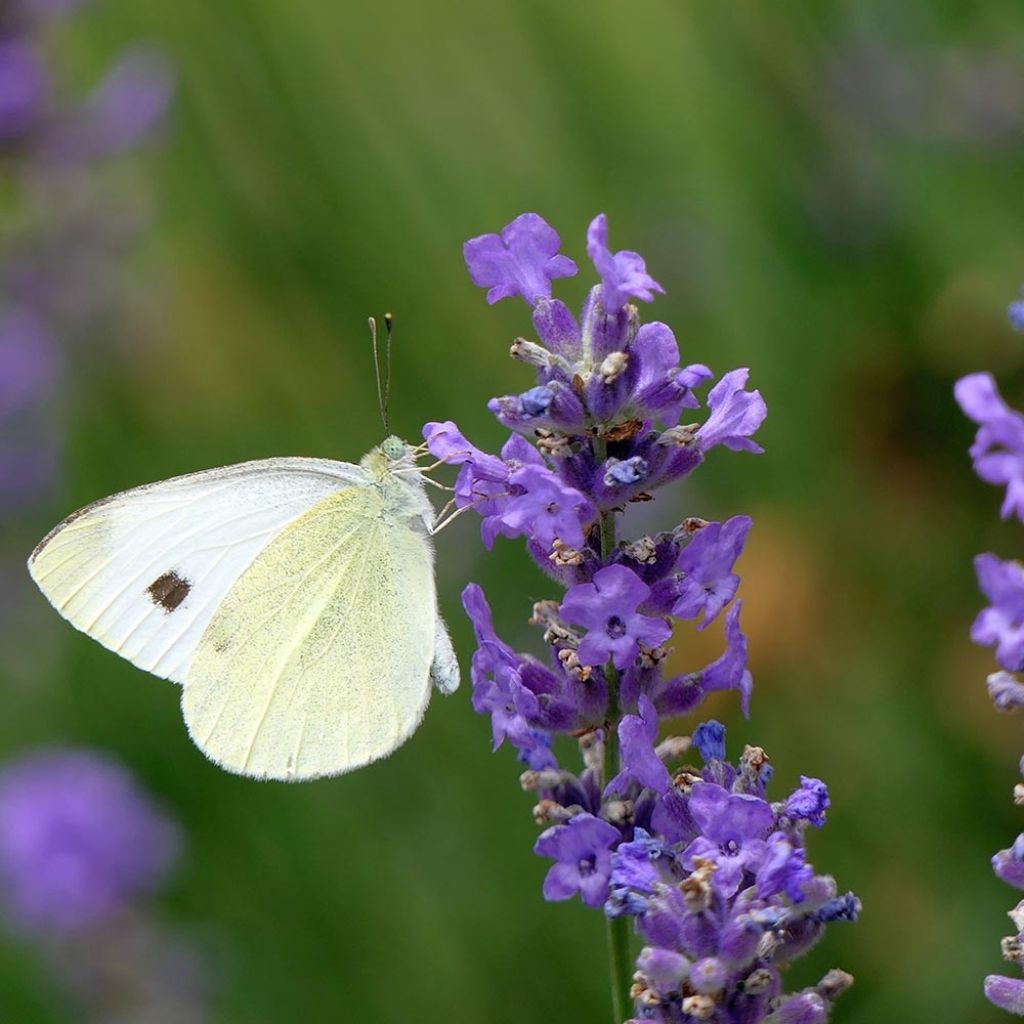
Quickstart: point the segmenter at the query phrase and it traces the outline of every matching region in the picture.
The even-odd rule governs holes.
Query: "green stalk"
[[[633,966],[630,947],[629,918],[624,915],[613,919],[606,918],[613,1024],[621,1024],[632,1015],[629,991],[632,985]],[[619,771],[619,744],[617,731],[620,715],[618,694],[620,675],[610,659],[605,668],[608,696],[605,720],[603,762],[603,786],[607,784]],[[615,511],[601,513],[599,521],[601,562],[607,565],[616,545]],[[594,442],[595,454],[600,465],[607,458],[607,443],[597,437]]]

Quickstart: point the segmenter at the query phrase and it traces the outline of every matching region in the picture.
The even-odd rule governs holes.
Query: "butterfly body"
[[[141,487],[90,505],[64,520],[37,548],[28,562],[31,574],[49,600],[76,627],[145,670],[182,684],[182,710],[192,738],[207,756],[230,771],[261,778],[304,779],[343,773],[389,754],[417,728],[428,702],[432,683],[447,693],[458,686],[458,665],[436,603],[430,533],[434,515],[411,447],[391,436],[356,465],[315,459],[274,459],[226,467]]]

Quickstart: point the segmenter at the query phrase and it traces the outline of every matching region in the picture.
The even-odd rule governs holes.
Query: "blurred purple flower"
[[[19,925],[36,932],[68,933],[100,923],[156,888],[164,880],[179,848],[178,829],[149,801],[123,766],[104,756],[84,750],[55,750],[34,752],[5,766],[0,774],[0,891],[7,909]]]
[[[971,638],[975,643],[985,646],[996,646],[996,658],[1003,669],[1012,672],[1024,669],[1024,565],[1014,561],[1004,561],[991,554],[982,554],[974,558],[979,587],[992,604],[979,613],[971,629]]]
[[[974,442],[969,451],[977,474],[984,482],[1008,488],[1001,510],[1002,518],[1007,519],[1014,513],[1024,523],[1024,416],[1008,407],[1000,396],[993,377],[988,373],[975,373],[957,380],[954,392],[963,412],[979,426]]]
[[[86,335],[117,301],[117,263],[141,226],[126,205],[112,208],[101,192],[102,177],[96,162],[142,143],[164,119],[173,87],[169,64],[156,54],[130,50],[117,59],[95,91],[83,103],[67,98],[57,68],[46,61],[47,33],[52,19],[70,12],[77,0],[12,0],[0,15],[0,146],[5,156],[5,177],[23,227],[10,231],[0,263],[0,496],[3,518],[10,519],[16,510],[39,498],[55,480],[61,446],[50,402],[61,376],[62,348]]]
[[[29,310],[13,308],[0,314],[0,430],[4,427],[5,421],[25,408],[48,397],[56,383],[60,360],[59,353],[43,322]]]
[[[1008,319],[1012,327],[1018,331],[1024,332],[1024,299],[1020,299],[1012,301],[1008,306],[1007,313]],[[1024,285],[1020,290],[1024,295]]]
[[[169,62],[161,54],[136,48],[123,53],[80,109],[57,120],[44,144],[45,159],[66,164],[89,162],[116,155],[139,145],[164,122],[174,90],[174,79]]]
[[[44,62],[36,47],[26,40],[16,39],[6,40],[0,39],[0,142],[20,136],[33,128],[41,116],[48,97],[48,78]]]

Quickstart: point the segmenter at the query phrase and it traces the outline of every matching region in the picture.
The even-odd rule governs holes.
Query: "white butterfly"
[[[40,543],[29,560],[30,574],[51,603],[73,625],[139,667],[183,685],[181,707],[193,741],[210,758],[231,772],[255,777],[300,780],[343,773],[388,755],[410,736],[424,716],[432,684],[446,694],[458,688],[459,672],[451,641],[437,609],[430,535],[435,517],[411,446],[390,436],[356,465],[309,458],[268,459],[200,472],[133,489],[95,503],[69,516]]]
[[[416,458],[426,452],[390,435],[356,465],[312,458],[283,458],[255,461],[183,476],[130,490],[91,504],[63,520],[36,548],[27,563],[32,577],[53,606],[76,627],[142,669],[182,684],[181,708],[192,739],[209,758],[231,772],[259,778],[303,780],[344,773],[390,754],[414,732],[426,711],[432,684],[448,695],[460,686],[459,666],[437,604],[431,538],[445,523],[437,523]],[[381,416],[388,431],[392,319],[387,313],[387,381],[381,382],[375,319],[369,319]]]

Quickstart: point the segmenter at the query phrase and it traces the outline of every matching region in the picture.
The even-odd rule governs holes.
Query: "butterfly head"
[[[372,449],[362,460],[362,465],[380,478],[393,473],[397,470],[407,470],[416,468],[416,453],[410,445],[398,436],[390,435],[380,445]]]

